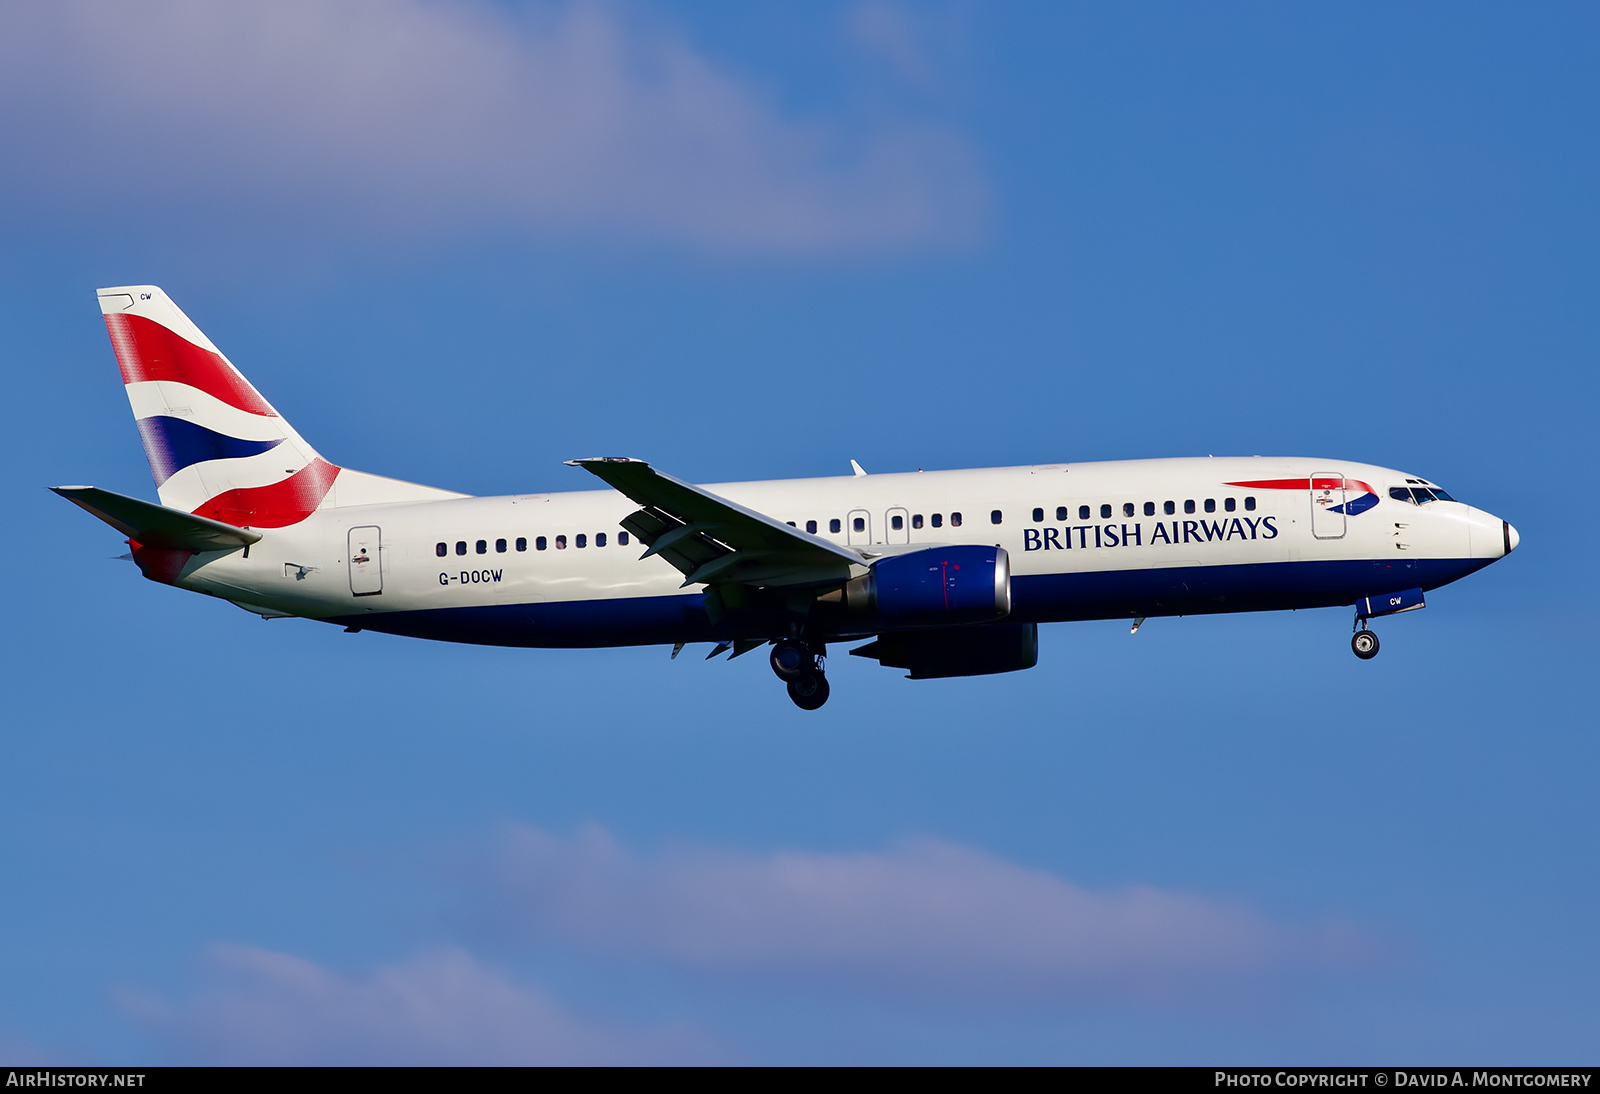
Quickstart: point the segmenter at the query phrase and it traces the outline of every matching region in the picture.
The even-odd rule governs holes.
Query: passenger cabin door
[[[380,528],[376,526],[352,527],[348,534],[348,562],[351,593],[356,596],[379,595],[382,591],[381,546]]]
[[[852,545],[868,545],[872,544],[870,514],[865,509],[857,509],[850,512],[847,519],[847,544]]]
[[[909,516],[905,508],[890,508],[886,513],[886,542],[890,544],[909,544]]]
[[[1341,473],[1324,473],[1313,473],[1310,480],[1310,488],[1313,536],[1318,539],[1331,539],[1344,537],[1346,529],[1346,516],[1344,507],[1346,499],[1344,479]]]

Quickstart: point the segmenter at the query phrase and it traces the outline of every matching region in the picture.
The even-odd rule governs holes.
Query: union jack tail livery
[[[98,298],[162,505],[240,527],[277,528],[298,524],[319,508],[379,501],[428,500],[457,495],[347,471],[321,457],[159,287],[145,285],[100,289]]]

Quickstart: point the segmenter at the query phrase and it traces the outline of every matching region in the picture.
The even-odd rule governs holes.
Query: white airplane
[[[1519,538],[1511,524],[1455,500],[1434,483],[1404,472],[1341,460],[1262,457],[1167,459],[867,475],[853,462],[853,476],[694,486],[636,459],[606,457],[568,461],[605,482],[606,489],[479,498],[342,468],[320,457],[157,286],[100,289],[99,300],[160,497],[160,505],[84,485],[53,489],[127,536],[132,558],[151,580],[225,599],[267,618],[304,617],[362,630],[450,641],[524,647],[597,647],[708,642],[735,656],[769,644],[771,666],[798,706],[815,710],[828,699],[824,657],[830,643],[872,639],[852,652],[921,679],[1009,672],[1037,664],[1037,624],[1060,621],[1161,616],[1356,605],[1352,649],[1365,660],[1379,651],[1368,619],[1424,607],[1424,593],[1462,578],[1513,551]]]

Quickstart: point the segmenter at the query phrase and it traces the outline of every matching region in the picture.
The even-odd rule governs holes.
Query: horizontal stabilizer
[[[234,549],[260,541],[261,533],[91,486],[64,486],[51,488],[56,493],[77,505],[144,547],[187,550],[196,552]]]

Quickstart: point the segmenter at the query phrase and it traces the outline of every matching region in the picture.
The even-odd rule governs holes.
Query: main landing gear
[[[1357,657],[1366,660],[1374,658],[1379,651],[1379,640],[1375,633],[1367,629],[1363,620],[1362,629],[1356,631],[1353,635],[1351,642],[1353,651]]]
[[[820,648],[814,651],[808,643],[795,639],[789,639],[775,643],[770,658],[770,663],[775,674],[786,683],[789,696],[796,705],[804,710],[817,710],[827,701],[830,690],[825,675],[825,654]]]

